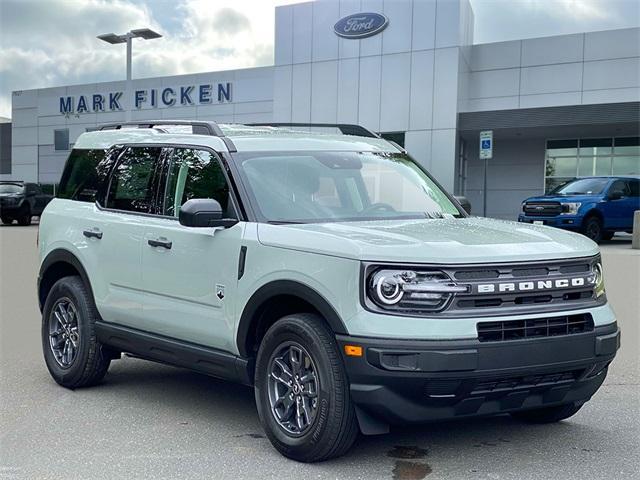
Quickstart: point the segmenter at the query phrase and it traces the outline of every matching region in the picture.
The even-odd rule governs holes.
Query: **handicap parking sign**
[[[480,159],[492,159],[493,135],[493,131],[481,131],[480,134],[480,156],[479,154]]]

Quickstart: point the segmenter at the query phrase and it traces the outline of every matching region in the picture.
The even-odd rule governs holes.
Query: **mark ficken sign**
[[[132,90],[132,103],[135,109],[182,106],[207,105],[232,101],[232,82],[217,83],[171,87]],[[69,96],[59,97],[59,113],[65,115],[71,114],[96,113],[110,111],[124,111],[124,92],[118,90],[117,92],[97,93],[91,95]]]

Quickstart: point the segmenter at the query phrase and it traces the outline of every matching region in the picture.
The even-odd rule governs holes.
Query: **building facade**
[[[134,80],[129,92],[124,81],[13,92],[11,172],[0,176],[56,185],[70,149],[78,135],[101,124],[124,121],[128,109],[132,120],[159,119],[199,119],[223,122],[263,122],[358,123],[401,144],[449,190],[469,197],[475,213],[515,220],[523,198],[540,193],[571,177],[599,174],[640,174],[640,28],[473,45],[473,12],[467,0],[318,0],[276,8],[274,66],[268,67]],[[479,161],[479,132],[493,130],[493,158],[487,162]],[[486,192],[484,186],[485,166],[487,175]]]

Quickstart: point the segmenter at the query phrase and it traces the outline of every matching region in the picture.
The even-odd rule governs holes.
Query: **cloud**
[[[640,3],[636,0],[470,0],[474,11],[475,20],[474,39],[476,43],[484,43],[544,36],[568,34],[619,28],[636,27],[640,26]]]
[[[276,5],[297,2],[292,0],[178,0],[173,2],[141,0],[0,0],[0,116],[11,116],[11,91],[84,83],[92,83],[122,79],[125,74],[125,49],[123,45],[109,45],[96,39],[96,35],[103,33],[122,33],[136,28],[149,27],[164,34],[163,38],[150,41],[134,39],[133,78],[182,74],[270,65],[273,61],[274,16]]]

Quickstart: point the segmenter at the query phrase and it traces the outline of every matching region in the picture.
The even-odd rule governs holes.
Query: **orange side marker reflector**
[[[346,345],[344,346],[345,354],[348,356],[360,357],[363,356],[363,350],[361,346],[351,345]]]

